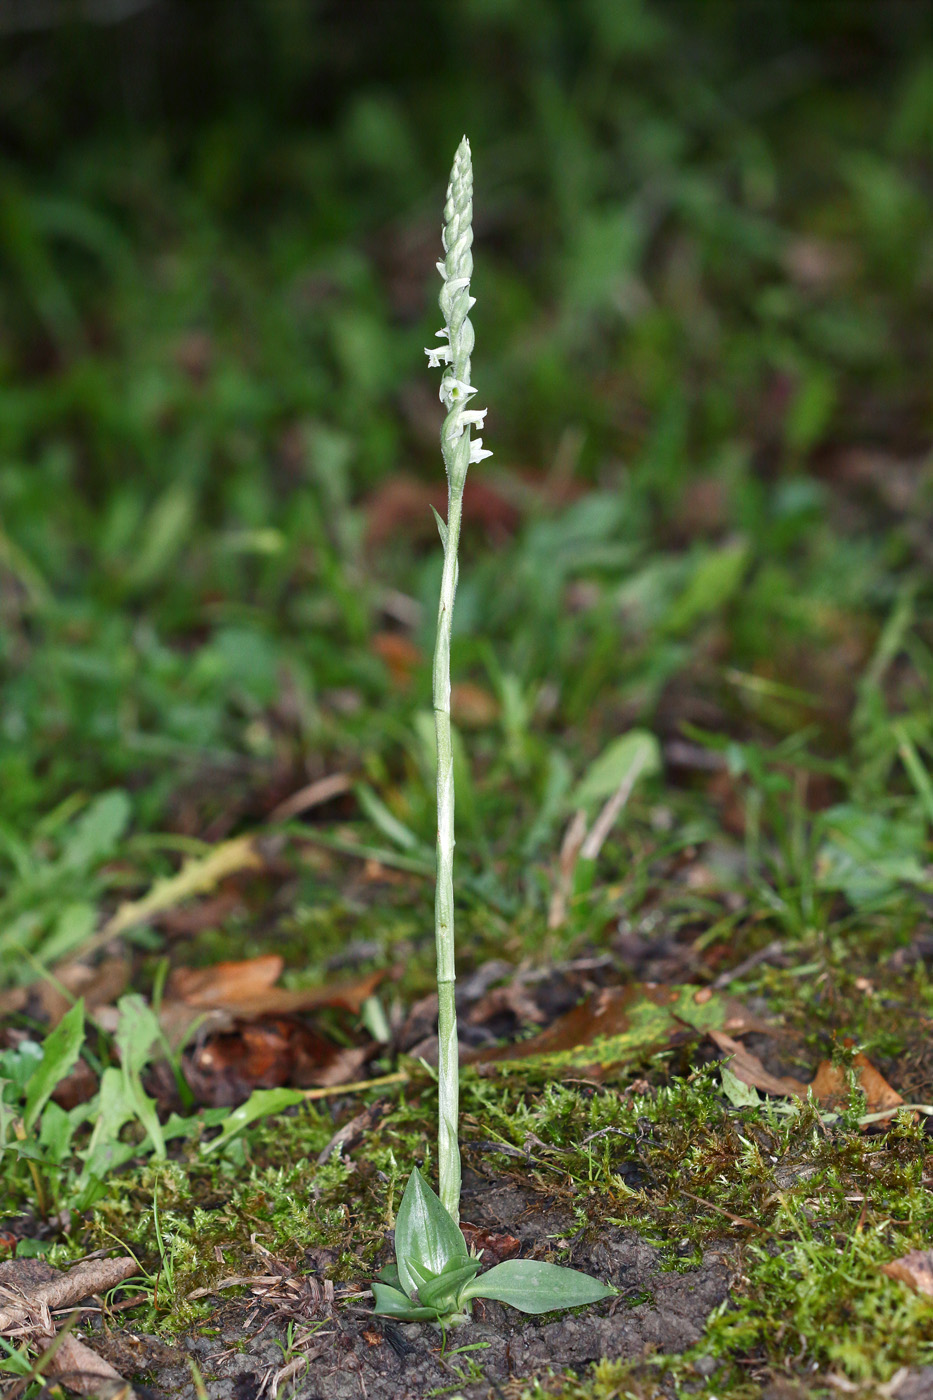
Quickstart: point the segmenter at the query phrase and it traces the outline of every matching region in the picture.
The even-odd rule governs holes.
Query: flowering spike
[[[469,291],[473,266],[472,251],[472,167],[469,143],[464,136],[455,156],[446,198],[442,236],[445,258],[436,264],[444,282],[438,300],[446,323],[438,335],[449,343],[437,350],[426,350],[430,368],[452,366],[441,379],[440,398],[449,411],[440,436],[449,485],[454,489],[463,490],[467,466],[492,454],[481,448],[478,455],[453,449],[465,433],[469,443],[469,428],[474,424],[482,427],[483,417],[476,411],[464,412],[464,406],[477,391],[470,381],[470,358],[474,343],[474,331],[468,315],[475,302]]]

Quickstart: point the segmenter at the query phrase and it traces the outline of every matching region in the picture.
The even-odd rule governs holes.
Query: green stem
[[[458,1141],[459,1065],[455,991],[455,951],[453,882],[454,828],[454,784],[450,708],[450,651],[452,618],[457,579],[457,557],[463,491],[451,484],[448,494],[447,536],[440,593],[433,675],[433,697],[437,745],[437,856],[435,916],[438,999],[438,1163],[440,1200],[455,1221],[459,1221],[461,1169]]]

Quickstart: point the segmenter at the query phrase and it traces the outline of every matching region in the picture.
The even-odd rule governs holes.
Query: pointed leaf
[[[536,1260],[506,1260],[477,1278],[463,1289],[461,1299],[484,1297],[507,1304],[525,1313],[538,1313],[590,1304],[614,1295],[615,1290],[579,1271]]]
[[[438,528],[442,544],[446,552],[448,538],[448,532],[447,525],[432,504],[431,509],[433,514]]]
[[[433,1308],[442,1313],[455,1310],[458,1297],[464,1285],[475,1277],[479,1264],[478,1260],[472,1259],[463,1264],[447,1270],[439,1276],[419,1286],[418,1295],[420,1303],[424,1306]]]
[[[376,1278],[386,1285],[401,1291],[401,1286],[397,1264],[393,1261],[384,1266],[376,1275]]]
[[[433,1320],[437,1315],[435,1309],[413,1305],[404,1293],[384,1283],[376,1282],[371,1286],[375,1302],[374,1313],[382,1315],[386,1315],[406,1320]]]
[[[432,1275],[441,1274],[448,1265],[469,1259],[469,1253],[462,1233],[437,1196],[415,1167],[410,1175],[396,1219],[395,1242],[400,1281],[406,1293],[411,1297],[418,1285],[408,1267],[409,1259]]]
[[[27,1132],[31,1131],[59,1082],[71,1071],[79,1056],[84,1039],[84,1002],[80,999],[68,1011],[55,1029],[45,1039],[42,1049],[42,1058],[28,1079],[26,1086],[26,1101],[23,1118]]]

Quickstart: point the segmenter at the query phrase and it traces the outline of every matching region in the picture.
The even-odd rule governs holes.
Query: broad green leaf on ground
[[[507,1304],[525,1313],[534,1314],[591,1304],[613,1296],[616,1291],[598,1280],[579,1271],[546,1262],[531,1260],[507,1260],[496,1266],[467,1285],[461,1296],[465,1299],[481,1297]]]
[[[693,571],[680,595],[671,606],[663,622],[664,629],[668,634],[683,635],[701,619],[717,611],[731,601],[738,591],[747,568],[749,559],[749,546],[743,542],[736,542],[715,550],[702,552],[693,567]]]
[[[131,810],[129,799],[125,791],[116,790],[104,794],[95,799],[75,821],[62,849],[59,865],[70,870],[84,870],[112,855],[130,820]]]
[[[277,1113],[304,1101],[306,1096],[303,1091],[285,1088],[277,1088],[268,1090],[255,1090],[247,1101],[229,1114],[219,1136],[203,1147],[201,1152],[208,1154],[221,1150],[243,1129],[259,1119]]]
[[[667,1045],[688,1028],[703,1033],[716,1026],[736,1033],[767,1027],[733,998],[690,985],[671,987],[635,984],[622,988],[603,989],[529,1039],[511,1045],[477,1051],[466,1057],[468,1063],[484,1066],[516,1061],[521,1068],[554,1074],[567,1070],[584,1071],[589,1077],[602,1078],[611,1071],[644,1059]]]
[[[132,1103],[135,1115],[142,1124],[151,1140],[157,1158],[164,1159],[166,1155],[165,1143],[155,1101],[147,1094],[142,1084],[141,1073],[153,1057],[153,1048],[161,1039],[159,1024],[153,1011],[139,994],[129,994],[118,1001],[119,1020],[115,1036],[115,1042],[119,1056],[126,1100]]]
[[[752,1086],[747,1084],[726,1066],[721,1069],[721,1079],[723,1091],[726,1097],[734,1107],[759,1107],[761,1101],[757,1090]]]
[[[24,1125],[27,1131],[31,1131],[56,1087],[72,1069],[78,1058],[84,1039],[84,1004],[79,1000],[65,1016],[57,1027],[45,1039],[42,1049],[42,1059],[30,1077],[26,1087],[26,1102],[24,1112]]]
[[[452,1264],[469,1259],[469,1253],[462,1233],[433,1190],[424,1180],[417,1168],[412,1169],[398,1212],[395,1233],[396,1260],[402,1285],[409,1296],[413,1296],[418,1284],[409,1267],[410,1260],[433,1275],[439,1275]]]
[[[825,835],[817,860],[817,878],[823,888],[842,891],[855,908],[887,899],[902,886],[930,884],[924,868],[925,823],[920,813],[907,813],[895,816],[842,803],[823,813],[819,823]]]
[[[371,1286],[375,1302],[374,1312],[380,1315],[397,1317],[404,1320],[421,1321],[433,1320],[436,1316],[435,1310],[428,1307],[421,1307],[412,1303],[405,1293],[384,1283],[376,1282]]]
[[[647,730],[635,729],[612,741],[590,765],[570,795],[569,806],[576,808],[591,809],[617,792],[630,775],[644,776],[659,772],[661,765],[660,747],[655,736]]]
[[[111,1067],[104,1070],[96,1105],[96,1115],[90,1140],[87,1147],[81,1154],[84,1164],[77,1183],[77,1200],[80,1208],[87,1208],[100,1193],[101,1184],[109,1173],[125,1163],[139,1150],[138,1145],[121,1143],[120,1138],[121,1129],[136,1116],[136,1107],[124,1077],[119,1069]],[[95,1105],[89,1105],[93,1113]]]

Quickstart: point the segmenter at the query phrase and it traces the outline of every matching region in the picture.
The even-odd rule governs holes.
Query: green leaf
[[[393,1261],[384,1266],[377,1274],[376,1278],[385,1284],[397,1290],[401,1290],[401,1286],[397,1264]]]
[[[120,1143],[119,1135],[124,1125],[136,1115],[134,1102],[128,1096],[123,1074],[118,1068],[108,1067],[101,1077],[94,1127],[87,1148],[79,1154],[85,1162],[77,1184],[79,1209],[87,1208],[96,1190],[95,1183],[100,1183],[109,1172],[121,1166],[140,1150],[136,1145]]]
[[[47,1104],[42,1116],[39,1138],[40,1146],[51,1160],[60,1166],[71,1151],[71,1142],[77,1125],[73,1117],[52,1100]]]
[[[375,1302],[374,1313],[399,1318],[405,1320],[434,1320],[437,1314],[435,1309],[414,1305],[404,1293],[384,1283],[376,1282],[371,1286]]]
[[[220,1135],[201,1149],[205,1155],[225,1148],[230,1141],[249,1124],[263,1117],[280,1112],[305,1100],[305,1095],[303,1091],[284,1088],[277,1088],[268,1090],[255,1090],[247,1101],[229,1115]]]
[[[131,810],[129,798],[123,790],[114,790],[96,798],[75,822],[66,840],[59,863],[62,868],[70,870],[85,870],[112,855],[130,820]]]
[[[70,1072],[78,1058],[84,1039],[84,1003],[80,999],[66,1014],[56,1028],[45,1038],[41,1061],[29,1078],[26,1088],[26,1102],[24,1112],[24,1125],[27,1131],[31,1131],[57,1085]]]
[[[744,1083],[727,1066],[723,1066],[721,1072],[722,1088],[727,1099],[736,1107],[759,1107],[761,1102],[759,1094],[755,1088]]]
[[[463,1300],[476,1297],[487,1298],[507,1304],[523,1312],[533,1314],[594,1303],[614,1295],[615,1290],[579,1271],[548,1263],[532,1260],[508,1260],[495,1266],[466,1286],[460,1295]]]
[[[718,548],[700,552],[684,590],[671,606],[664,621],[664,630],[671,635],[683,635],[702,619],[716,612],[730,601],[739,590],[748,566],[750,554],[748,545],[741,540]]]
[[[389,841],[403,851],[421,852],[424,848],[423,844],[415,833],[394,815],[371,787],[364,783],[355,784],[354,793],[365,814]]]
[[[408,1266],[410,1261],[430,1275],[439,1276],[448,1266],[469,1260],[470,1256],[462,1233],[433,1190],[423,1179],[418,1169],[414,1168],[411,1173],[397,1214],[395,1234],[396,1256],[401,1284],[409,1297],[413,1297],[418,1284]]]
[[[458,1297],[464,1285],[474,1278],[479,1268],[479,1259],[472,1258],[464,1263],[445,1270],[442,1274],[418,1285],[418,1299],[423,1306],[430,1307],[441,1313],[455,1311]],[[415,1266],[409,1260],[409,1267],[413,1270]]]
[[[448,530],[445,522],[436,509],[432,505],[431,508],[433,514],[439,531],[441,542],[446,552],[448,540]]]
[[[633,729],[613,742],[591,763],[570,796],[569,803],[571,807],[589,809],[614,795],[634,770],[638,776],[659,772],[661,765],[660,748],[656,737],[647,730]]]
[[[152,1058],[152,1047],[160,1036],[159,1023],[153,1011],[137,993],[120,998],[118,1005],[120,1017],[115,1035],[115,1043],[120,1057],[121,1071],[124,1082],[124,1096],[151,1139],[156,1156],[162,1161],[166,1156],[165,1144],[155,1102],[144,1090],[140,1074]]]
[[[841,804],[825,810],[818,819],[825,838],[818,855],[816,870],[818,884],[824,888],[843,891],[851,904],[857,908],[890,898],[901,885],[923,885],[926,879],[924,864],[925,830],[922,814],[912,811],[889,815],[882,811],[865,810],[853,805]]]

